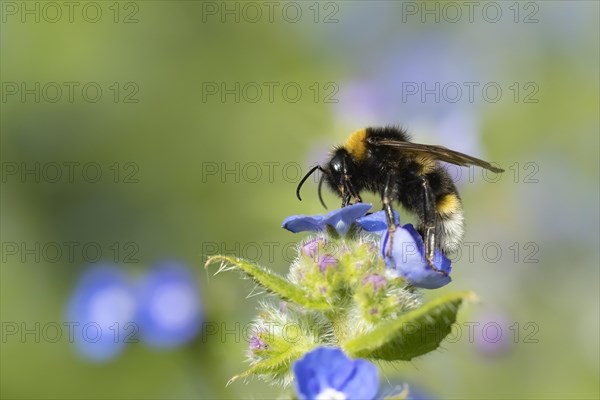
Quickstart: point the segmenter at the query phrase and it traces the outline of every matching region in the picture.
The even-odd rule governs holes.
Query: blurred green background
[[[304,202],[298,202],[293,193],[302,174],[354,130],[364,126],[398,124],[410,130],[416,141],[441,144],[497,163],[507,170],[501,177],[483,177],[479,169],[463,169],[459,185],[465,208],[467,231],[460,259],[455,259],[452,283],[438,292],[473,289],[483,301],[464,308],[454,336],[440,350],[407,364],[382,365],[382,385],[406,381],[439,398],[599,398],[599,3],[580,1],[494,2],[224,2],[170,1],[24,2],[2,1],[0,49],[2,190],[1,343],[1,398],[262,398],[279,396],[281,391],[256,381],[225,386],[229,378],[244,369],[246,343],[239,330],[253,319],[260,297],[247,297],[254,287],[234,273],[214,276],[202,266],[207,256],[218,253],[239,254],[285,274],[297,237],[279,228],[287,215],[321,213],[314,179],[303,188]],[[201,285],[204,320],[219,332],[203,330],[192,343],[167,352],[133,344],[111,362],[97,364],[78,356],[66,333],[54,344],[44,336],[44,325],[64,322],[65,306],[81,273],[96,260],[113,262],[134,276],[165,256],[182,260],[194,270]],[[481,329],[489,319],[503,327],[500,346],[489,345],[497,333]],[[102,250],[98,258],[81,250],[88,243]],[[56,243],[63,252],[59,257],[43,250]],[[72,256],[66,253],[66,242],[78,243]],[[325,197],[330,207],[338,202],[329,192]]]

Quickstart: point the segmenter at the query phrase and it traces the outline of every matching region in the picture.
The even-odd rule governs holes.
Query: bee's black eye
[[[338,173],[340,173],[342,172],[343,164],[341,159],[334,158],[331,162],[330,164],[330,168],[334,171]]]
[[[330,171],[331,171],[336,174],[340,174],[344,173],[348,163],[346,155],[340,152],[340,153],[336,154],[331,160],[329,164]]]

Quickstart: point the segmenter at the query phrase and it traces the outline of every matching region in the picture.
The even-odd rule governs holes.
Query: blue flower
[[[293,366],[293,371],[295,378],[295,387],[299,399],[360,399],[365,400],[374,399],[378,391],[378,372],[376,366],[362,359],[350,360],[340,349],[334,348],[320,347],[308,353],[301,359],[295,362]]]
[[[75,333],[74,338],[75,347],[81,355],[93,361],[104,362],[109,360],[121,353],[128,341],[136,340],[130,336],[137,330],[134,324],[136,308],[136,301],[134,288],[122,271],[111,265],[100,265],[86,271],[79,280],[67,307],[67,318],[69,323],[73,323]]]
[[[332,226],[341,236],[345,236],[352,224],[359,218],[365,215],[372,205],[367,203],[357,203],[352,205],[334,210],[324,216],[322,215],[310,216],[300,215],[290,216],[284,220],[282,227],[294,233],[305,231],[323,231],[327,225]]]
[[[423,241],[420,235],[411,224],[407,224],[402,227],[397,227],[394,234],[394,238],[390,256],[387,256],[389,245],[389,234],[387,230],[383,233],[380,246],[381,254],[385,261],[387,267],[395,269],[398,274],[406,278],[413,286],[430,289],[442,287],[450,282],[451,263],[449,259],[441,253],[439,249],[435,249],[433,263],[437,271],[429,266],[424,255],[424,246]]]
[[[141,285],[139,298],[140,304],[137,317],[140,329],[140,336],[143,341],[152,346],[162,348],[175,347],[188,342],[196,336],[200,330],[202,319],[202,313],[200,302],[199,289],[194,276],[184,267],[177,262],[169,261],[158,264],[145,278]]]

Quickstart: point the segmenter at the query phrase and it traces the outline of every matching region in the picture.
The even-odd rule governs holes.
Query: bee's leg
[[[350,202],[351,196],[347,191],[342,195],[342,199],[341,208],[346,207]]]
[[[348,178],[345,182],[347,186],[348,192],[350,194],[351,198],[352,199],[359,203],[363,201],[362,200],[360,196],[352,184],[351,180]]]
[[[421,177],[421,183],[423,190],[423,222],[422,220],[423,233],[424,249],[425,257],[429,266],[435,270],[437,270],[433,263],[436,245],[435,226],[435,221],[436,213],[434,197],[429,182],[425,177]]]
[[[394,213],[392,206],[392,202],[394,198],[395,180],[395,176],[392,174],[388,174],[382,195],[383,208],[385,212],[387,224],[388,226],[389,244],[386,252],[386,256],[389,257],[393,246],[394,234],[396,230],[396,226],[395,222]]]

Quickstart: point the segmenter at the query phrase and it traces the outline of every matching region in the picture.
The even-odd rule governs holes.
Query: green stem
[[[337,342],[336,344],[339,346],[346,341],[349,333],[348,319],[346,310],[338,310],[326,313],[325,315],[330,322],[333,328]]]

